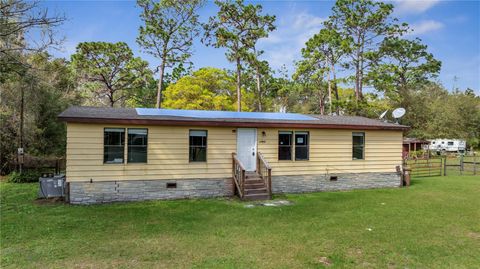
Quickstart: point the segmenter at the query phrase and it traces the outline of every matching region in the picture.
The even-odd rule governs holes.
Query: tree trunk
[[[365,34],[363,30],[358,37],[357,42],[358,45],[356,59],[356,99],[357,103],[358,101],[363,99],[362,93],[363,83],[363,79],[364,57],[365,38]]]
[[[258,65],[256,68],[256,83],[258,98],[258,111],[262,111],[262,101],[263,101],[261,88],[260,73]]]
[[[363,67],[361,67],[361,69],[359,71],[359,91],[358,96],[359,100],[363,100]],[[363,66],[363,62],[361,65]]]
[[[358,61],[355,65],[355,94],[356,102],[360,101],[359,100],[359,93],[360,89],[359,78],[359,65]]]
[[[335,95],[336,103],[336,112],[338,116],[339,114],[339,96],[337,84],[336,79],[336,74],[334,65],[333,64],[331,65],[333,76],[333,90]]]
[[[328,91],[329,105],[329,113],[331,116],[332,112],[332,97],[331,84],[330,73],[330,69],[327,74]]]
[[[324,97],[320,88],[318,92],[319,98],[319,104],[320,110],[320,114],[323,115],[325,114],[325,106]]]
[[[236,70],[237,80],[236,84],[237,92],[237,111],[240,112],[242,111],[241,104],[241,66],[240,59],[238,56],[236,59]]]
[[[165,67],[165,63],[163,60],[159,70],[159,79],[157,87],[157,93],[156,108],[161,108],[162,96],[163,85],[164,71]]]
[[[23,144],[24,132],[23,130],[24,126],[24,88],[25,87],[21,86],[21,95],[20,114],[20,128],[19,133],[20,131],[19,138],[19,148],[23,148]],[[19,165],[19,172],[22,173],[23,171],[23,160],[20,160],[20,153],[19,155],[17,151],[17,162]],[[33,85],[31,81],[31,87],[33,88]],[[33,93],[33,89],[32,90]]]
[[[114,97],[114,92],[116,92],[111,89],[107,90],[109,91],[109,97],[110,107],[114,107],[115,102]]]
[[[320,115],[324,115],[325,113],[324,101],[322,98],[320,101]]]

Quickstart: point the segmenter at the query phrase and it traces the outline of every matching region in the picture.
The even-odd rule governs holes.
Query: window
[[[454,142],[453,141],[449,141],[448,144],[448,146],[453,146],[454,144]]]
[[[281,160],[292,160],[292,132],[281,132],[283,131],[279,132],[279,140],[278,159]]]
[[[307,132],[295,132],[295,160],[308,160],[309,158],[309,133]]]
[[[142,129],[132,128],[128,130],[128,163],[147,163],[147,154],[148,134],[148,129]]]
[[[363,133],[355,133],[354,131],[352,139],[352,158],[355,160],[364,159],[365,136],[366,135],[362,132]]]
[[[192,162],[206,162],[207,150],[207,131],[199,130],[190,130],[189,141],[189,161]]]
[[[124,153],[125,133],[125,129],[121,128],[104,128],[104,163],[124,163]]]

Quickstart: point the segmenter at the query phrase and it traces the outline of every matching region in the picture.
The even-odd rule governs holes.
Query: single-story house
[[[85,204],[120,201],[231,196],[236,194],[243,199],[267,199],[274,193],[292,193],[369,188],[394,187],[400,186],[401,180],[396,168],[402,164],[402,150],[403,132],[407,126],[362,117],[346,116],[323,116],[286,113],[204,111],[134,108],[70,107],[58,116],[67,123],[66,177],[70,203]]]

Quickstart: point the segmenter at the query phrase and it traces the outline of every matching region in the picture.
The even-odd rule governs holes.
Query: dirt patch
[[[56,197],[52,198],[39,198],[35,200],[34,201],[35,204],[40,205],[47,205],[60,204],[64,204],[65,202],[63,198],[64,197]]]
[[[331,266],[332,264],[331,260],[326,257],[320,257],[317,262],[325,266]]]
[[[258,202],[251,204],[247,204],[243,206],[246,208],[252,208],[257,206],[276,207],[281,206],[292,205],[293,203],[293,202],[286,200],[275,200],[273,201],[266,201]]]
[[[480,240],[480,233],[476,232],[470,232],[466,235],[468,235],[468,237],[478,240]]]

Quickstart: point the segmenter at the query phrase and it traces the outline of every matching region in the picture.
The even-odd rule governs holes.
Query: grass
[[[35,201],[37,184],[0,183],[1,199],[1,268],[250,268],[322,268],[326,266],[332,268],[472,268],[480,265],[480,177],[451,177],[414,179],[411,188],[304,194],[282,197],[294,202],[292,206],[244,208],[244,203],[225,199],[138,202],[85,206],[74,206],[63,204],[39,204]]]

